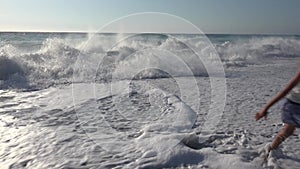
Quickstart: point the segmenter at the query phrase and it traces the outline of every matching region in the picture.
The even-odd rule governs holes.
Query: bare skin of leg
[[[271,145],[271,149],[277,149],[280,144],[287,138],[293,134],[295,130],[295,126],[287,124],[285,124],[283,128],[276,136],[273,141]]]

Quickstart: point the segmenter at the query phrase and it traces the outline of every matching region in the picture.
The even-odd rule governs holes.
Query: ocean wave
[[[149,79],[184,76],[207,76],[206,68],[195,52],[188,44],[192,44],[201,51],[203,57],[210,56],[212,52],[217,51],[221,60],[225,66],[245,66],[253,64],[261,64],[269,61],[275,58],[298,57],[300,52],[300,40],[295,37],[275,36],[263,36],[243,38],[236,36],[233,38],[229,38],[221,43],[214,43],[215,51],[212,47],[202,36],[196,35],[192,37],[182,35],[177,37],[172,35],[148,34],[131,35],[113,34],[88,34],[82,38],[76,39],[69,37],[48,37],[41,41],[38,49],[25,51],[12,43],[2,41],[0,47],[0,88],[20,86],[34,86],[40,88],[44,88],[56,84],[78,82],[108,82],[115,79]],[[33,39],[36,48],[37,41]],[[31,43],[27,39],[26,44]],[[208,46],[212,50],[206,50]]]
[[[225,65],[234,66],[245,66],[251,64],[259,64],[262,62],[269,61],[273,58],[277,58],[300,57],[300,40],[293,37],[254,37],[256,38],[245,39],[247,40],[226,41],[222,44],[216,45],[216,48],[219,53],[221,58]]]
[[[7,45],[1,48],[0,49],[0,63],[1,67],[0,74],[0,80],[2,80],[0,87],[4,88],[9,87],[15,87],[16,83],[24,83],[24,78],[29,85],[22,85],[24,86],[35,86],[39,84],[47,86],[56,82],[62,82],[62,79],[70,79],[72,76],[72,64],[75,64],[76,59],[80,52],[79,50],[70,46],[65,43],[60,39],[46,39],[39,50],[32,53],[25,53],[18,50],[13,45]],[[21,81],[18,79],[22,79]],[[41,88],[44,86],[40,86]]]
[[[18,74],[22,75],[24,73],[20,66],[13,60],[10,59],[6,57],[1,56],[3,57],[0,57],[0,80],[7,80],[10,76],[14,74]]]

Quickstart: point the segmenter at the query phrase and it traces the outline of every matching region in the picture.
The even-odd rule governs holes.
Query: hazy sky
[[[92,31],[97,30],[102,26],[120,17],[139,12],[160,12],[167,13],[181,17],[189,21],[194,24],[206,33],[248,33],[291,34],[300,34],[300,0],[104,0],[9,0],[0,0],[0,31]],[[168,27],[167,21],[157,19],[152,25],[163,32],[168,32],[173,25]],[[132,24],[141,25],[148,20],[140,17],[140,22],[137,18]],[[185,32],[190,32],[184,27],[177,26],[176,31]],[[130,32],[136,30],[124,30]],[[129,27],[123,29],[134,29]]]

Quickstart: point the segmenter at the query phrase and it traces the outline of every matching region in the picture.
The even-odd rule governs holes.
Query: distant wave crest
[[[216,48],[219,53],[221,58],[225,65],[232,66],[245,66],[251,64],[258,64],[272,59],[273,58],[277,58],[281,57],[285,58],[290,57],[300,57],[300,40],[292,37],[262,37],[260,38],[252,38],[244,40],[238,40],[231,42],[227,41],[222,44],[216,46]]]
[[[100,82],[109,82],[112,78],[121,79],[146,79],[163,78],[171,76],[207,76],[206,70],[201,61],[189,47],[185,42],[193,40],[192,36],[176,38],[169,37],[165,35],[151,34],[141,34],[127,39],[120,35],[113,36],[101,35],[88,36],[74,42],[68,38],[49,37],[42,41],[39,48],[30,52],[22,50],[18,46],[8,43],[0,43],[0,88],[19,86],[34,86],[38,88],[44,88],[52,85],[64,83],[93,81]],[[287,57],[299,57],[300,53],[300,40],[294,37],[289,37],[271,36],[269,37],[256,37],[240,39],[237,37],[221,43],[215,43],[214,45],[222,61],[225,66],[246,66],[250,64],[261,64],[274,58]],[[194,43],[197,48],[203,48],[207,47],[200,41]],[[209,57],[210,53],[203,53]],[[77,60],[81,58],[81,62]]]

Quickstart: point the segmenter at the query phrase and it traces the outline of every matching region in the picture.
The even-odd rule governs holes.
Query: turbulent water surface
[[[278,110],[274,109],[274,113],[269,122],[254,123],[253,114],[291,78],[297,66],[297,60],[300,54],[300,36],[238,35],[211,35],[153,34],[96,34],[74,33],[0,33],[0,166],[4,168],[174,168],[257,168],[269,166],[299,168],[299,149],[288,144],[299,144],[299,134],[295,134],[281,149],[282,153],[276,157],[270,159],[267,164],[260,165],[258,149],[271,140],[274,135],[281,127]],[[213,126],[216,130],[207,133],[202,126]],[[207,65],[207,58],[218,66]],[[218,89],[226,93],[226,101]],[[216,112],[218,116],[211,116],[209,112]],[[222,98],[223,104],[214,98]],[[224,102],[225,110],[221,109]],[[222,74],[223,68],[226,74]]]

